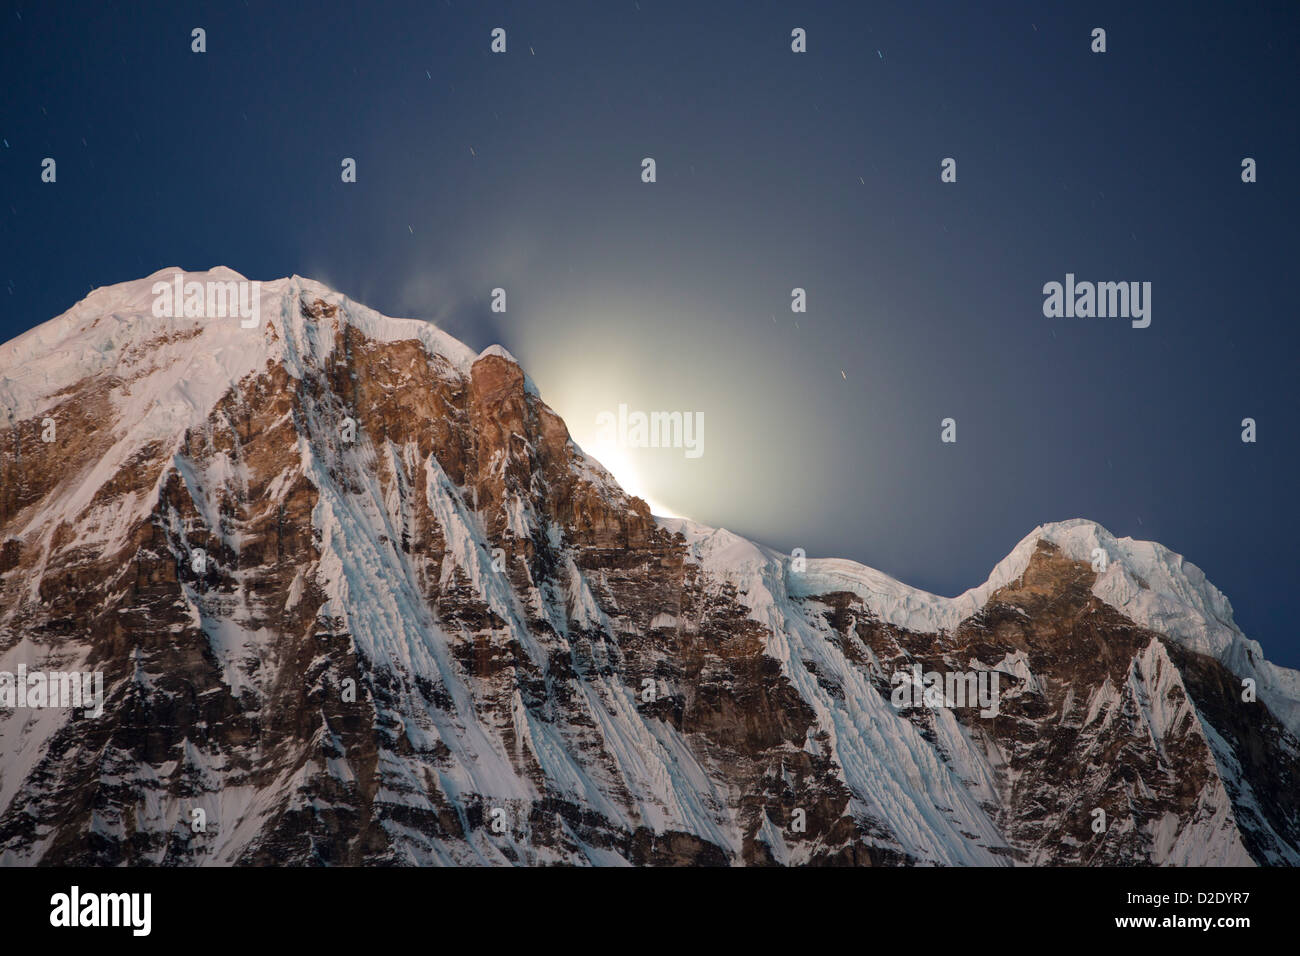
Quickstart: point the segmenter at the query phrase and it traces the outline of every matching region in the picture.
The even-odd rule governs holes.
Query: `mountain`
[[[613,864],[1292,865],[1300,862],[1300,673],[1272,665],[1234,623],[1230,604],[1195,565],[1155,543],[1116,538],[1089,520],[1045,525],[1028,534],[982,585],[952,600],[924,593],[854,562],[783,555],[724,530],[655,516],[578,447],[510,353],[496,346],[479,354],[425,322],[387,318],[299,276],[261,284],[259,321],[153,315],[172,270],[94,292],[63,315],[0,347],[0,672],[101,672],[104,710],[0,706],[0,859],[7,864]],[[963,679],[993,695],[979,707],[950,695]],[[185,281],[243,282],[220,268]],[[949,684],[926,703],[932,674]]]

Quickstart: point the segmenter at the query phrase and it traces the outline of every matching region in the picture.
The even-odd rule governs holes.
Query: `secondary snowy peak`
[[[844,559],[807,559],[807,573],[791,578],[792,593],[819,593],[836,586],[869,598],[887,622],[916,631],[933,632],[950,629],[982,608],[993,593],[1019,578],[1042,540],[1060,549],[1067,558],[1095,565],[1099,572],[1097,595],[1123,611],[1131,605],[1152,623],[1183,622],[1189,641],[1201,634],[1226,631],[1237,634],[1229,602],[1193,563],[1157,543],[1115,537],[1098,523],[1083,518],[1041,525],[1028,534],[996,565],[985,582],[951,599],[908,586],[874,569]],[[1134,586],[1149,596],[1139,602],[1131,592]],[[1162,619],[1155,609],[1157,604],[1165,610]]]
[[[1292,732],[1300,735],[1300,672],[1268,663],[1260,644],[1247,638],[1234,623],[1231,604],[1197,565],[1159,543],[1115,536],[1097,522],[1082,518],[1040,525],[1027,535],[996,565],[985,582],[949,599],[905,584],[880,571],[850,560],[806,558],[803,569],[798,571],[789,557],[755,545],[728,532],[677,519],[659,519],[662,527],[683,533],[699,561],[712,571],[757,587],[764,579],[779,577],[784,594],[799,599],[843,590],[858,596],[882,622],[918,633],[948,632],[981,611],[995,593],[1019,580],[1043,541],[1060,551],[1063,557],[1088,564],[1097,574],[1091,593],[1141,626],[1176,639],[1191,650],[1218,660],[1238,677],[1255,679],[1260,693]]]
[[[1069,558],[1091,564],[1098,573],[1092,591],[1095,596],[1141,626],[1171,636],[1192,651],[1216,659],[1237,677],[1255,680],[1260,696],[1291,731],[1300,736],[1300,672],[1267,662],[1261,644],[1246,637],[1235,624],[1230,600],[1209,581],[1200,567],[1160,543],[1127,537],[1117,538],[1096,522],[1078,519],[1037,527],[994,572],[994,578],[1004,578],[1019,573],[1038,539],[1054,543]]]

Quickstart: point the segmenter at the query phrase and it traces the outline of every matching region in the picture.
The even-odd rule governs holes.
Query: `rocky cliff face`
[[[852,562],[791,559],[718,529],[655,517],[578,448],[515,361],[497,347],[478,355],[424,323],[388,319],[298,277],[262,285],[262,322],[153,317],[150,290],[153,278],[97,291],[68,313],[0,348],[0,672],[103,672],[103,714],[59,708],[0,707],[0,852],[5,863],[156,864],[1296,864],[1300,858],[1300,674],[1273,666],[1234,626],[1227,600],[1180,556],[1079,521],[1037,528],[979,587],[953,600],[926,595]],[[996,707],[898,704],[899,692],[920,674],[959,675],[997,690]],[[239,279],[223,269],[191,279]]]

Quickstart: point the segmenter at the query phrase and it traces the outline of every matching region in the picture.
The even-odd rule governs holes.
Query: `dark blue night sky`
[[[405,4],[6,3],[0,23],[0,340],[62,313],[92,287],[142,277],[160,268],[227,265],[254,279],[310,275],[387,314],[431,318],[478,349],[498,340],[516,354],[581,442],[596,409],[630,405],[704,412],[708,448],[701,459],[645,458],[636,470],[659,502],[780,548],[855,559],[949,596],[974,585],[1039,522],[1092,517],[1116,534],[1158,540],[1198,563],[1233,602],[1238,622],[1279,663],[1300,667],[1300,640],[1292,610],[1296,581],[1296,249],[1300,4],[1274,4],[605,2],[496,4],[430,0]],[[1045,318],[1042,286],[1071,274],[1088,281],[1150,281],[1152,326],[1117,319]],[[509,313],[489,312],[489,291],[508,288]],[[807,288],[808,313],[791,313],[790,289]],[[957,419],[958,443],[939,442],[939,421]],[[507,29],[507,53],[490,53],[490,30]],[[357,159],[358,182],[340,182],[341,158]],[[807,30],[808,53],[791,53],[791,28]],[[957,183],[940,183],[942,158],[957,159]],[[1242,157],[1258,161],[1258,183],[1241,182]],[[1090,52],[1092,28],[1107,29],[1107,53]],[[190,52],[192,28],[207,30],[207,53]],[[1240,441],[1242,418],[1258,422],[1258,443]],[[57,183],[39,181],[45,156],[57,159]],[[640,182],[645,156],[656,158],[658,182]]]

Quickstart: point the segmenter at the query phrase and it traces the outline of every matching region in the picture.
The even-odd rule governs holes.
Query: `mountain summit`
[[[260,284],[256,323],[159,308],[157,290],[181,269],[97,290],[64,314],[0,347],[0,860],[12,864],[1190,864],[1300,864],[1300,673],[1271,665],[1235,625],[1229,600],[1182,556],[1079,519],[1035,528],[980,586],[952,599],[932,596],[854,562],[793,557],[688,520],[657,518],[577,446],[513,357],[497,345],[479,354],[426,322],[388,318],[299,276]],[[59,675],[102,675],[102,708],[49,707]],[[229,269],[183,274],[182,286],[247,282]]]

